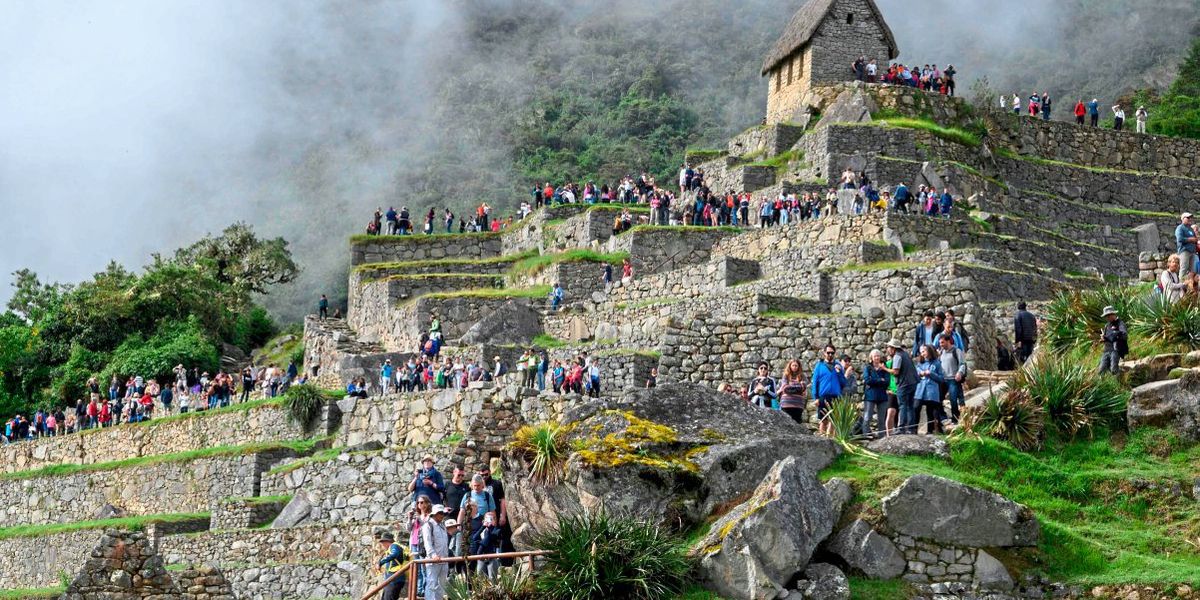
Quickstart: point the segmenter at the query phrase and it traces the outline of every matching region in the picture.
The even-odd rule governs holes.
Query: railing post
[[[417,600],[417,584],[416,569],[418,568],[414,559],[408,566],[408,600]]]

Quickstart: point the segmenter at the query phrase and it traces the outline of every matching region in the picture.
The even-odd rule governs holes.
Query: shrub
[[[1043,442],[1044,424],[1044,410],[1031,400],[1027,392],[1017,389],[1009,389],[1003,396],[991,395],[982,407],[969,407],[963,413],[961,431],[982,436],[986,436],[1005,441],[1022,450],[1031,450],[1039,448]]]
[[[483,577],[472,577],[468,579],[460,577],[452,578],[446,589],[448,600],[537,600],[539,596],[532,580],[527,574],[513,569],[503,569],[495,581],[491,581]]]
[[[1112,375],[1098,376],[1091,369],[1071,360],[1042,354],[1018,371],[1011,384],[1014,389],[1024,391],[1032,401],[1043,408],[1048,426],[1051,430],[1067,438],[1072,438],[1082,432],[1091,434],[1094,428],[1109,429],[1118,428],[1122,425],[1125,410],[1130,394]]]
[[[846,400],[833,402],[826,418],[830,420],[832,427],[832,438],[844,447],[850,448],[865,437],[855,433],[855,428],[860,419],[861,413],[860,403],[852,401]]]
[[[307,430],[318,415],[322,406],[327,398],[321,390],[311,384],[291,385],[285,397],[285,405],[291,418]]]
[[[163,380],[172,377],[172,369],[178,364],[214,372],[219,366],[219,354],[216,347],[194,318],[183,322],[168,323],[162,326],[148,340],[139,335],[131,335],[113,351],[110,362],[101,374],[100,380],[106,383],[114,373],[120,377],[135,375]]]
[[[557,482],[562,470],[563,464],[569,452],[566,437],[567,429],[551,422],[538,425],[526,425],[519,429],[514,435],[509,447],[513,452],[528,461],[532,479],[543,483],[552,484]]]
[[[554,552],[547,557],[545,568],[536,579],[537,588],[549,598],[559,600],[604,600],[614,598],[653,600],[671,598],[685,587],[691,566],[683,541],[654,525],[633,518],[599,512],[559,517],[557,528],[536,537],[532,546]]]
[[[1166,345],[1175,345],[1189,349],[1200,348],[1200,304],[1190,295],[1177,302],[1172,303],[1163,294],[1154,294],[1134,309],[1128,318],[1131,337],[1149,340]]]
[[[273,337],[277,332],[277,327],[265,309],[259,306],[255,306],[249,311],[238,315],[233,325],[233,330],[229,341],[247,353],[256,348],[260,347]]]

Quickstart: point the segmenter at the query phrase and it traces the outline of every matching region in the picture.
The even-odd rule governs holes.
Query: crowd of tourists
[[[156,379],[139,376],[120,377],[113,375],[105,390],[95,376],[89,378],[85,386],[87,399],[80,398],[59,407],[40,409],[29,415],[18,414],[4,422],[3,443],[10,443],[38,438],[65,435],[95,428],[103,428],[151,420],[154,416],[210,410],[249,401],[252,395],[275,397],[286,392],[290,385],[304,383],[306,378],[293,361],[285,370],[272,363],[266,367],[248,366],[239,372],[229,373],[222,370],[212,374],[197,368],[187,369],[181,364],[173,369],[173,382],[160,384]]]
[[[375,562],[376,572],[386,581],[390,579],[382,594],[383,600],[396,600],[406,593],[409,584],[406,578],[408,561],[413,560],[489,555],[513,551],[507,505],[503,483],[492,477],[489,465],[483,464],[469,477],[462,467],[454,464],[449,482],[437,468],[433,455],[426,455],[414,469],[408,488],[408,511],[405,519],[394,524],[392,530],[378,532],[376,537],[379,554]],[[416,571],[417,595],[428,600],[444,600],[449,578],[473,573],[491,579],[497,578],[503,560],[494,558],[470,562],[422,564]]]
[[[1053,100],[1048,92],[1039,93],[1033,92],[1026,101],[1019,93],[1014,93],[1010,96],[1005,94],[1000,95],[999,108],[1003,111],[1011,110],[1016,115],[1026,114],[1035,118],[1039,117],[1047,121],[1051,119]],[[1090,127],[1098,127],[1102,111],[1100,101],[1094,98],[1088,102],[1081,98],[1071,108],[1076,124],[1083,125],[1090,123]],[[1124,130],[1127,115],[1123,106],[1118,103],[1109,108],[1113,117],[1113,129]],[[1134,113],[1136,129],[1137,133],[1145,134],[1149,114],[1145,106],[1139,106]]]
[[[953,65],[947,65],[944,70],[934,63],[921,66],[892,63],[882,70],[875,59],[869,59],[865,56],[860,56],[850,67],[857,81],[869,83],[880,83],[907,86],[954,97],[956,86],[955,78],[957,71]]]
[[[459,216],[454,214],[449,207],[443,209],[441,215],[431,206],[423,216],[421,232],[427,235],[438,233],[454,233],[457,228],[457,233],[499,232],[510,227],[515,220],[523,219],[530,211],[529,206],[523,206],[519,214],[503,217],[493,216],[493,208],[484,201],[476,207],[473,215]],[[393,205],[385,211],[379,206],[375,211],[365,230],[368,235],[414,235],[414,218],[406,205],[397,211]]]
[[[870,436],[917,434],[923,412],[927,434],[943,433],[945,424],[958,422],[969,371],[966,355],[970,342],[967,332],[952,310],[937,313],[927,311],[915,327],[911,343],[892,338],[883,350],[871,350],[867,363],[857,368],[849,354],[840,354],[832,344],[824,346],[821,357],[807,373],[798,359],[788,361],[779,377],[773,376],[768,362],[759,363],[756,374],[740,392],[745,401],[762,408],[782,411],[799,423],[806,423],[809,404],[815,405],[819,434],[833,434],[830,411],[836,402],[862,402],[862,417],[857,426],[859,434]]]

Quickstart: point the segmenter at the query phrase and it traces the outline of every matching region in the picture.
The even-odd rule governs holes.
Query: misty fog
[[[801,0],[615,0],[446,0],[287,2],[142,0],[130,2],[7,2],[0,29],[0,212],[4,233],[0,240],[0,301],[9,298],[8,273],[29,266],[47,280],[75,282],[115,259],[131,267],[241,219],[264,235],[287,237],[304,271],[300,281],[267,302],[281,315],[295,317],[319,294],[345,287],[347,235],[360,231],[374,207],[436,197],[442,206],[465,207],[486,194],[490,203],[520,202],[509,163],[509,140],[494,125],[538,87],[539,60],[602,71],[612,64],[580,55],[580,37],[620,32],[634,49],[651,53],[681,79],[674,86],[698,108],[709,144],[758,121],[765,106],[765,83],[757,76],[761,58]],[[1200,18],[1200,0],[877,0],[900,44],[902,61],[957,65],[963,92],[979,74],[1005,93],[1048,90],[1057,97],[1096,96],[1110,99],[1133,88],[1168,85]],[[737,67],[709,69],[712,56]],[[470,99],[472,110],[458,110],[463,98]],[[1080,19],[1084,6],[1094,18]]]

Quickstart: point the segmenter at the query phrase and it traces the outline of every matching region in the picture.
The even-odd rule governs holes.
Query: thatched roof
[[[819,26],[826,18],[837,0],[808,0],[793,16],[783,34],[767,55],[764,61],[761,74],[765,75],[775,67],[809,42]],[[894,59],[898,54],[898,47],[893,34],[873,0],[864,0],[883,30],[889,50],[889,55],[886,60]]]

